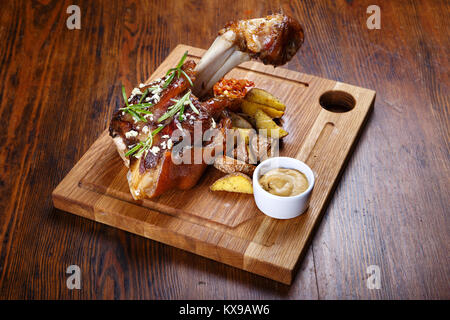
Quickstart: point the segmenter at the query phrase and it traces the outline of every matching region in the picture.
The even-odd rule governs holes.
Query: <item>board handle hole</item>
[[[319,99],[319,104],[325,109],[331,112],[341,113],[350,111],[355,107],[356,101],[354,97],[350,94],[346,92],[338,90],[331,90],[333,91],[328,91],[322,94]]]

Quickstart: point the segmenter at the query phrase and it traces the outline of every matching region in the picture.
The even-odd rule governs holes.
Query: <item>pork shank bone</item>
[[[258,59],[265,64],[269,64],[275,66],[279,66],[288,62],[296,53],[304,41],[304,34],[301,26],[294,18],[281,14],[277,14],[261,18],[246,20],[241,20],[228,23],[223,29],[219,31],[219,35],[201,59],[195,69],[196,75],[196,80],[194,83],[194,92],[198,97],[202,97],[209,93],[214,84],[232,69],[243,62],[253,59]]]

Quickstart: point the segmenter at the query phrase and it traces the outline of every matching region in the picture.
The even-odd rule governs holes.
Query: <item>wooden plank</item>
[[[307,75],[280,68],[265,66],[257,62],[248,62],[230,72],[229,77],[253,80],[257,86],[275,94],[288,106],[282,121],[289,134],[284,140],[280,155],[294,157],[306,162],[316,174],[316,183],[309,210],[300,217],[286,221],[269,218],[257,209],[252,196],[240,194],[214,193],[209,191],[210,183],[222,175],[211,167],[195,187],[187,191],[173,190],[155,199],[133,202],[126,181],[126,171],[106,130],[53,192],[55,207],[149,238],[285,283],[290,284],[300,257],[304,254],[314,229],[324,211],[344,165],[373,105],[376,92],[342,83]],[[332,112],[323,108],[318,101],[327,92],[340,97],[338,92],[345,92],[357,102],[349,112]],[[152,78],[159,77],[179,60],[183,53],[188,50],[191,58],[198,60],[205,50],[179,44],[154,73]]]

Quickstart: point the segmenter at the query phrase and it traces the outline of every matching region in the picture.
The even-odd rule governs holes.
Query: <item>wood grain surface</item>
[[[367,8],[373,1],[206,1],[1,1],[0,6],[0,114],[6,119],[0,130],[0,298],[160,299],[192,298],[197,299],[317,299],[450,298],[449,159],[449,5],[447,1],[376,1],[381,9],[381,30],[369,30],[366,26]],[[178,42],[207,49],[221,25],[232,19],[265,15],[281,10],[295,17],[304,25],[306,40],[299,53],[286,67],[290,69],[377,90],[375,109],[357,145],[292,285],[288,286],[122,231],[55,210],[51,201],[51,192],[106,127],[113,111],[121,102],[120,87],[123,82],[128,90],[148,78]],[[74,264],[81,266],[82,290],[68,290],[66,268]],[[66,29],[67,7],[73,3],[81,7],[81,30]],[[381,274],[381,289],[367,289],[367,271],[369,265],[379,265]]]

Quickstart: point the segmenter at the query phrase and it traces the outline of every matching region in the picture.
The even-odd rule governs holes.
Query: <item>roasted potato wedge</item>
[[[257,134],[256,130],[252,128],[253,129],[247,129],[239,128],[237,129],[240,135],[240,137],[244,142],[245,144],[249,144],[249,142],[252,137]]]
[[[254,129],[245,129],[239,128],[241,129],[238,129],[240,136],[240,140],[237,145],[236,150],[238,150],[240,154],[238,154],[237,158],[242,160],[247,163],[255,164],[257,163],[254,159],[253,155],[249,147],[250,139],[251,141],[255,135],[256,137],[256,130]]]
[[[271,147],[272,142],[276,142],[278,140],[271,139],[261,134],[257,135],[256,135],[250,140],[249,145],[249,153],[250,153],[249,157],[250,163],[254,163],[255,162],[251,162],[256,160],[259,161],[263,161],[270,157],[271,157],[272,152]]]
[[[280,100],[268,92],[262,89],[256,88],[251,88],[247,93],[245,97],[245,100],[260,104],[265,105],[278,110],[281,111],[285,111],[286,107]]]
[[[256,127],[255,122],[255,121],[254,117],[247,114],[243,112],[239,113],[236,113],[240,116],[247,120],[253,127],[254,128]]]
[[[267,135],[268,137],[277,138],[281,138],[289,134],[287,132],[281,127],[276,124],[269,115],[268,115],[263,111],[259,109],[258,109],[255,114],[255,118],[256,124],[257,129],[267,129]]]
[[[239,172],[235,173],[231,173],[215,181],[210,187],[210,191],[220,191],[235,192],[240,193],[253,194],[253,190],[252,181],[249,176]]]
[[[258,159],[257,156],[252,148],[248,145],[245,147],[247,147],[248,157],[249,158],[248,162],[251,164],[256,164],[258,163]]]
[[[246,151],[247,156],[245,161],[252,164],[256,164],[258,161],[262,161],[270,157],[271,153],[271,147],[272,139],[264,135],[258,133],[253,129],[237,129],[240,134],[240,141],[246,145]]]
[[[253,128],[252,124],[243,117],[240,115],[233,112],[230,112],[231,119],[233,128],[238,128],[251,129]]]
[[[257,137],[257,132],[253,129],[238,129],[240,134],[241,141],[245,146],[247,153],[248,157],[246,162],[253,164],[257,164],[257,159],[250,145],[251,144],[258,140]]]
[[[243,162],[246,163],[250,162],[249,161],[249,155],[247,146],[245,143],[241,143],[239,144],[238,144],[234,150],[233,149],[232,156],[233,158]]]
[[[255,166],[233,158],[227,156],[223,156],[215,159],[214,166],[217,169],[225,173],[229,173],[240,172],[251,176],[255,170]]]
[[[279,118],[283,116],[284,112],[268,106],[253,102],[244,99],[241,103],[241,108],[243,112],[253,117],[254,117],[257,110],[261,110],[273,118]]]

